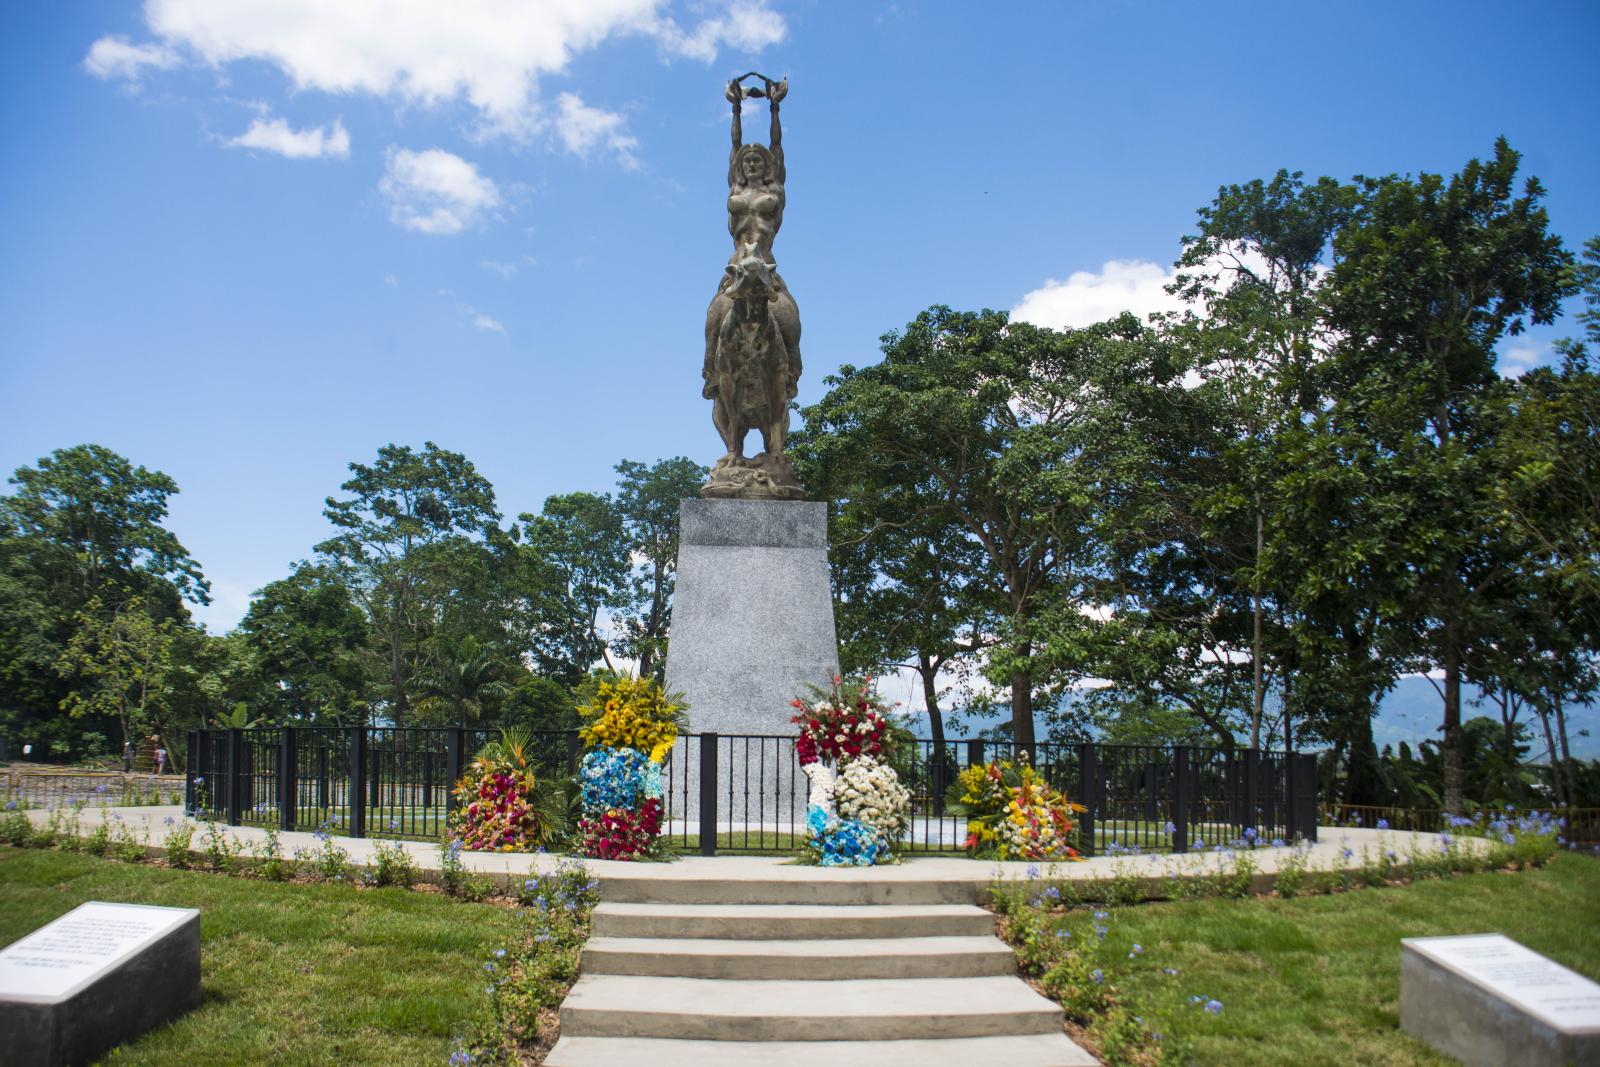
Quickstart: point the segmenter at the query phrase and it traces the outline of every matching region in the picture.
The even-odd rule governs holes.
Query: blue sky
[[[321,502],[382,444],[431,441],[466,454],[497,487],[501,512],[536,511],[550,493],[611,487],[615,462],[685,454],[708,464],[721,451],[699,384],[703,315],[729,251],[723,204],[728,131],[722,81],[752,68],[792,79],[784,107],[789,209],[774,250],[804,320],[802,403],[817,399],[828,371],[876,358],[878,337],[931,304],[1018,309],[1060,324],[1153,307],[1182,235],[1219,185],[1298,168],[1312,175],[1454,170],[1505,134],[1548,188],[1552,226],[1573,248],[1600,229],[1599,8],[1592,4],[1148,4],[575,0],[556,4],[162,0],[148,4],[9,4],[0,9],[0,218],[0,467],[8,472],[57,448],[93,440],[178,480],[170,524],[212,578],[217,603],[197,614],[216,630],[236,623],[252,590],[281,575],[327,533]],[[1510,367],[1541,361],[1571,323],[1532,333],[1502,353]],[[764,111],[748,127],[764,140]]]

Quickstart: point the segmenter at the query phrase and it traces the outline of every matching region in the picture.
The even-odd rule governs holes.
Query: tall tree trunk
[[[943,753],[945,740],[944,724],[938,698],[937,679],[938,668],[927,653],[919,650],[918,655],[918,670],[922,680],[924,699],[936,753]]]
[[[1016,755],[1019,760],[1026,759],[1032,764],[1036,746],[1031,695],[1031,677],[1025,671],[1015,670],[1011,673],[1012,727],[1013,739],[1016,746]]]
[[[1374,805],[1383,802],[1378,792],[1377,754],[1372,728],[1372,715],[1370,705],[1367,714],[1356,718],[1350,740],[1348,759],[1349,772],[1347,778],[1346,803],[1358,805]]]
[[[1448,812],[1459,814],[1463,807],[1463,773],[1461,743],[1461,691],[1460,658],[1453,635],[1447,632],[1443,654],[1445,676],[1443,688],[1444,706],[1443,739],[1445,807]]]
[[[1535,713],[1540,721],[1547,745],[1555,801],[1558,807],[1565,807],[1568,802],[1563,782],[1563,768],[1560,761],[1556,744],[1551,729],[1551,711],[1535,703]]]
[[[404,725],[408,710],[407,695],[405,691],[401,635],[398,624],[391,629],[391,652],[390,667],[394,706],[393,715],[393,726],[400,727]]]
[[[1558,691],[1553,701],[1553,707],[1556,725],[1556,741],[1559,746],[1561,771],[1568,785],[1569,798],[1573,803],[1578,800],[1573,787],[1573,763],[1568,741],[1563,699]]]

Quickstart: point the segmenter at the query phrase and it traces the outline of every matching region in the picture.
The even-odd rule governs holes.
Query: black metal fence
[[[491,730],[367,727],[347,728],[280,728],[191,731],[185,808],[194,815],[234,824],[309,830],[322,828],[355,836],[439,837],[455,804],[452,789],[476,751],[496,735]],[[1078,818],[1080,848],[1085,854],[1192,850],[1255,835],[1262,842],[1317,837],[1316,756],[1307,754],[1195,747],[1038,743],[1031,761],[1049,783],[1088,809]],[[664,837],[680,852],[790,852],[803,845],[809,784],[796,760],[793,736],[704,734],[682,736],[663,767]],[[921,739],[896,757],[896,770],[912,795],[912,827],[898,849],[912,854],[961,852],[967,837],[966,821],[946,811],[946,790],[966,766],[1017,758],[1012,742]],[[566,779],[576,776],[581,752],[576,731],[533,734],[534,773]]]

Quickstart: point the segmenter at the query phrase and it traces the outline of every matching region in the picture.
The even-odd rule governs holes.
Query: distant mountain
[[[1442,698],[1427,677],[1412,676],[1403,678],[1381,703],[1373,725],[1375,741],[1379,749],[1406,741],[1415,749],[1423,740],[1438,739],[1443,710]],[[1600,758],[1600,704],[1568,706],[1566,713],[1569,745],[1574,758],[1587,760]],[[1480,689],[1463,684],[1463,720],[1484,717],[1499,721],[1498,707],[1484,699]],[[1531,739],[1529,758],[1535,762],[1543,762],[1548,758],[1542,729],[1531,711],[1522,711],[1518,721],[1526,723]],[[986,725],[1009,721],[1009,705],[999,703],[996,716],[986,721]],[[1041,718],[1036,724],[1039,738],[1046,737],[1047,728]]]
[[[1379,748],[1405,741],[1414,747],[1424,740],[1438,739],[1443,710],[1442,698],[1429,680],[1423,677],[1405,677],[1384,700],[1374,721],[1374,737]],[[1600,758],[1600,706],[1589,704],[1565,708],[1569,743],[1573,757],[1586,760]],[[1463,720],[1484,717],[1499,721],[1498,707],[1486,700],[1476,704],[1483,696],[1478,688],[1463,684]],[[1529,710],[1519,715],[1519,722],[1526,722],[1532,741],[1529,758],[1542,763],[1547,757],[1544,735],[1537,719]]]

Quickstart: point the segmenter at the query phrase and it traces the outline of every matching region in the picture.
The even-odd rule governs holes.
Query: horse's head
[[[746,255],[725,267],[731,281],[726,292],[735,299],[743,301],[776,299],[775,269],[758,256]]]

